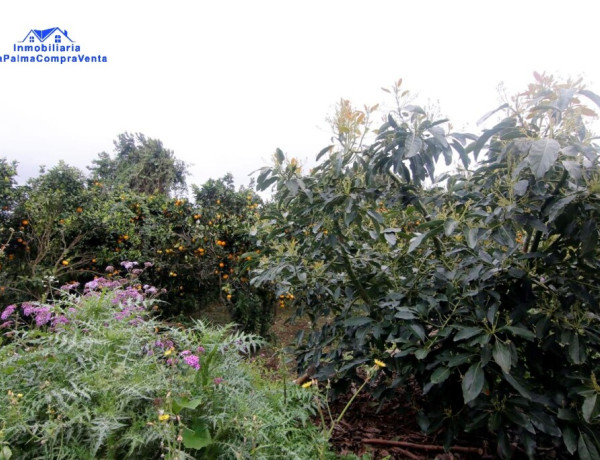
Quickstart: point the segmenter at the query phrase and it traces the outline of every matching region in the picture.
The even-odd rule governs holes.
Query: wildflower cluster
[[[148,301],[164,291],[147,284],[131,284],[131,280],[127,278],[113,278],[98,277],[84,284],[83,297],[99,297],[103,292],[112,291],[112,303],[115,307],[114,318],[120,321],[126,321],[131,325],[137,325],[144,321],[145,315],[148,309]],[[72,306],[65,309],[60,304],[50,305],[32,302],[23,302],[20,307],[15,304],[8,305],[0,315],[0,330],[15,327],[19,324],[33,324],[38,327],[48,326],[51,330],[56,331],[61,327],[77,319],[77,309]],[[72,282],[59,287],[59,292],[63,295],[69,295],[71,300],[75,299],[80,283]],[[126,261],[121,264],[124,268],[130,272],[131,278],[137,277],[144,269],[133,268],[140,264]],[[109,273],[115,272],[114,267],[109,266],[105,269]],[[150,267],[153,263],[145,262],[144,268]],[[139,270],[138,274],[133,272]]]
[[[0,317],[4,322],[0,325],[0,329],[5,329],[17,324],[20,318],[31,320],[38,327],[49,325],[54,329],[61,325],[68,324],[69,320],[65,314],[49,305],[25,302],[19,308],[13,304],[6,307],[3,311]]]

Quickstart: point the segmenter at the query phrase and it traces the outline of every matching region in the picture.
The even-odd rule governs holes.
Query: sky
[[[20,182],[38,174],[40,164],[50,167],[62,160],[85,171],[100,151],[113,152],[113,141],[121,132],[140,133],[159,140],[189,165],[188,184],[198,184],[231,172],[239,185],[248,185],[250,173],[269,163],[276,147],[309,165],[319,151],[330,143],[331,130],[327,121],[341,97],[350,100],[358,107],[391,101],[381,89],[400,79],[422,105],[432,104],[459,129],[468,126],[501,103],[497,89],[502,82],[510,94],[526,88],[534,71],[584,78],[591,90],[600,93],[600,62],[595,55],[598,6],[590,0],[467,1],[343,0],[264,1],[260,0],[199,1],[107,0],[102,2],[30,0],[26,2],[3,2],[0,8],[0,56],[13,53],[13,45],[23,39],[31,29],[65,28],[84,54],[106,56],[106,63],[0,63],[0,157],[18,161]]]

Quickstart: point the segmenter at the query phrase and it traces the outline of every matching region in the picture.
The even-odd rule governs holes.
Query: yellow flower
[[[170,419],[170,415],[168,414],[162,414],[158,416],[159,421],[165,422],[166,421]]]
[[[377,367],[382,368],[386,367],[386,364],[380,360],[376,359],[374,359],[374,362]]]
[[[308,381],[303,384],[302,383],[302,388],[308,388],[314,383],[312,382],[314,381],[310,380]]]
[[[168,349],[164,352],[164,356],[167,356],[171,354],[174,350],[174,348],[172,347]]]

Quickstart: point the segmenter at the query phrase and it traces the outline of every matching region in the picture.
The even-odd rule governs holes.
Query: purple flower
[[[16,308],[16,305],[13,304],[6,307],[0,316],[0,319],[5,320],[11,315],[12,315]]]
[[[205,348],[201,346],[199,346],[196,351],[197,351],[197,353],[201,354],[205,352]]]
[[[7,321],[1,324],[0,325],[0,329],[2,329],[10,327],[13,323],[12,321]]]
[[[153,287],[154,286],[145,285],[144,288],[146,294],[149,295],[153,295],[157,294],[158,291],[157,288]]]
[[[224,380],[224,379],[220,377],[215,377],[213,381],[215,385],[217,385],[221,384]]]
[[[188,355],[184,357],[184,362],[191,367],[192,367],[197,370],[201,367],[200,366],[199,357],[195,355]]]
[[[23,315],[28,317],[29,316],[36,311],[36,307],[35,306],[31,304],[26,302],[27,303],[23,303],[21,307],[23,312]]]
[[[66,325],[66,324],[70,323],[70,321],[66,316],[62,315],[57,315],[59,316],[54,316],[52,319],[52,326],[53,330],[58,331],[62,330],[62,326]]]
[[[191,352],[190,350],[189,350],[185,350],[180,353],[182,356],[186,356],[192,353]]]
[[[138,275],[142,273],[143,271],[143,269],[141,269],[137,268],[139,269],[134,269],[130,272],[134,275]]]
[[[121,283],[118,281],[112,281],[102,277],[93,280],[85,284],[85,292],[88,293],[95,290],[99,289],[108,288],[110,289],[120,287]]]
[[[52,315],[49,307],[38,307],[35,312],[36,316],[35,320],[37,326],[42,326],[46,324],[50,321]]]
[[[141,302],[143,299],[143,295],[139,293],[136,289],[132,287],[128,287],[127,289],[123,290],[119,290],[115,292],[115,296],[112,301],[113,304],[119,304],[119,303],[123,304],[132,303],[129,301],[136,302]]]
[[[138,263],[137,262],[125,261],[120,263],[120,265],[124,267],[127,271],[131,270],[133,267],[138,265]],[[108,270],[108,267],[107,268]]]
[[[98,279],[95,279],[85,284],[85,290],[88,291],[96,290],[98,287]]]
[[[151,262],[145,262],[144,265],[145,268],[148,268],[153,266],[154,264]]]
[[[60,316],[55,316],[52,321],[53,326],[55,326],[61,324],[67,324],[69,323],[69,319],[66,316],[62,315],[58,315]]]
[[[78,286],[79,288],[80,283],[76,282],[72,282],[74,283],[69,283],[64,285],[60,287],[60,290],[68,292],[77,288]]]
[[[114,266],[108,265],[105,269],[106,272],[110,273],[114,272],[115,269]]]
[[[144,323],[144,321],[141,317],[137,316],[129,321],[128,324],[132,326],[136,326],[140,324]]]

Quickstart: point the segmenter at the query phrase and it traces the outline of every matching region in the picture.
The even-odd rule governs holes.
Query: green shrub
[[[199,321],[188,328],[170,326],[151,317],[153,287],[139,285],[133,274],[132,283],[125,283],[120,279],[99,278],[87,284],[83,296],[70,293],[74,286],[64,286],[61,300],[48,304],[26,303],[4,309],[0,355],[0,450],[6,458],[56,458],[174,458],[311,458],[325,440],[307,419],[315,413],[312,394],[298,387],[283,389],[281,383],[265,380],[242,358],[263,343],[258,337],[232,331],[230,327],[212,328]],[[125,265],[133,273],[134,265]]]
[[[333,379],[341,390],[356,378],[356,368],[378,356],[385,360],[387,379],[381,379],[375,396],[384,399],[400,386],[411,392],[424,432],[443,434],[447,447],[465,432],[494,436],[499,456],[510,457],[517,445],[531,458],[539,454],[538,448],[556,447],[584,459],[600,457],[600,389],[596,375],[600,366],[600,260],[598,224],[600,217],[600,150],[585,121],[596,114],[584,102],[600,103],[600,98],[577,82],[557,83],[550,77],[536,74],[536,83],[494,112],[505,113],[505,118],[480,136],[447,132],[446,120],[434,120],[419,106],[402,104],[400,84],[393,88],[398,109],[388,115],[367,144],[369,111],[355,111],[344,100],[334,121],[339,145],[327,147],[319,154],[320,162],[308,175],[278,150],[274,166],[262,169],[258,179],[259,189],[275,184],[276,200],[263,225],[264,257],[254,273],[253,284],[272,283],[294,292],[299,314],[308,313],[314,322],[326,316],[323,327],[312,332],[297,348],[300,367],[315,365],[319,379]],[[450,164],[456,156],[464,170],[436,178],[433,171],[440,157]]]

